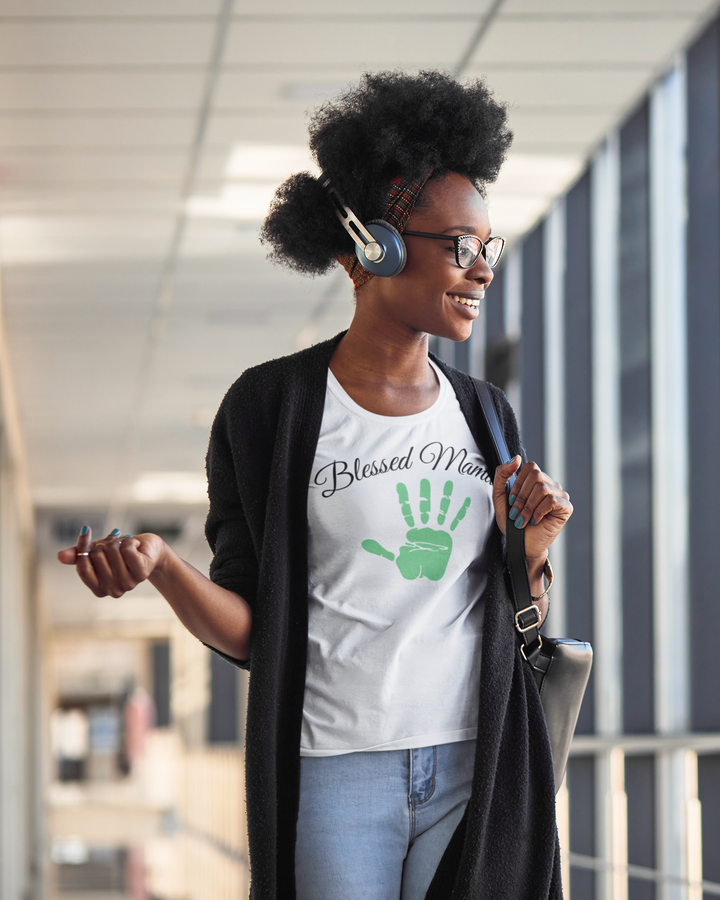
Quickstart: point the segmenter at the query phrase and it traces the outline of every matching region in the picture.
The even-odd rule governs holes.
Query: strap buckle
[[[515,626],[518,632],[523,634],[540,625],[541,615],[539,608],[534,604],[532,604],[525,609],[518,611],[515,615]]]
[[[538,645],[531,651],[530,656],[534,659],[536,657],[543,645],[542,636],[538,633],[537,637]],[[523,657],[532,667],[538,671],[544,671],[533,664],[528,655],[525,645],[521,645],[520,650]]]

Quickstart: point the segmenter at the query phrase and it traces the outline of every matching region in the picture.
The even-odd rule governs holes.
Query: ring
[[[77,557],[84,556],[86,557],[90,555],[90,553],[86,551],[82,552],[78,551],[76,551],[76,555]]]

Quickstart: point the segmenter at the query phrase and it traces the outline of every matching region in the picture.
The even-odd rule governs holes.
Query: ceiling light
[[[240,143],[233,146],[225,168],[225,177],[230,180],[266,180],[280,183],[296,172],[309,170],[316,174],[320,173],[306,145],[264,145]]]
[[[236,183],[226,185],[218,196],[193,196],[188,199],[186,207],[187,213],[190,217],[260,221],[266,217],[277,185],[269,183]]]
[[[266,217],[273,196],[279,184],[296,172],[309,171],[317,177],[319,170],[311,158],[307,147],[298,145],[265,145],[240,143],[234,145],[225,167],[225,183],[220,193],[214,196],[195,195],[189,198],[186,205],[187,214],[194,218],[229,219],[239,221],[261,221]]]

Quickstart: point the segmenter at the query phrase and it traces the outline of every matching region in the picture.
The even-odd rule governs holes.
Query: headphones
[[[395,227],[381,219],[368,221],[367,228],[344,203],[330,183],[328,178],[323,183],[333,203],[337,217],[355,243],[356,255],[363,267],[370,273],[383,277],[391,277],[400,273],[406,264],[407,250],[401,235]]]

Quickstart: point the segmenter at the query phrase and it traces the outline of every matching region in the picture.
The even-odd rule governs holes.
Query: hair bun
[[[289,177],[277,190],[261,232],[261,241],[272,246],[270,259],[306,274],[323,274],[334,264],[336,255],[344,245],[345,232],[337,218],[329,194],[320,181],[307,171]]]

